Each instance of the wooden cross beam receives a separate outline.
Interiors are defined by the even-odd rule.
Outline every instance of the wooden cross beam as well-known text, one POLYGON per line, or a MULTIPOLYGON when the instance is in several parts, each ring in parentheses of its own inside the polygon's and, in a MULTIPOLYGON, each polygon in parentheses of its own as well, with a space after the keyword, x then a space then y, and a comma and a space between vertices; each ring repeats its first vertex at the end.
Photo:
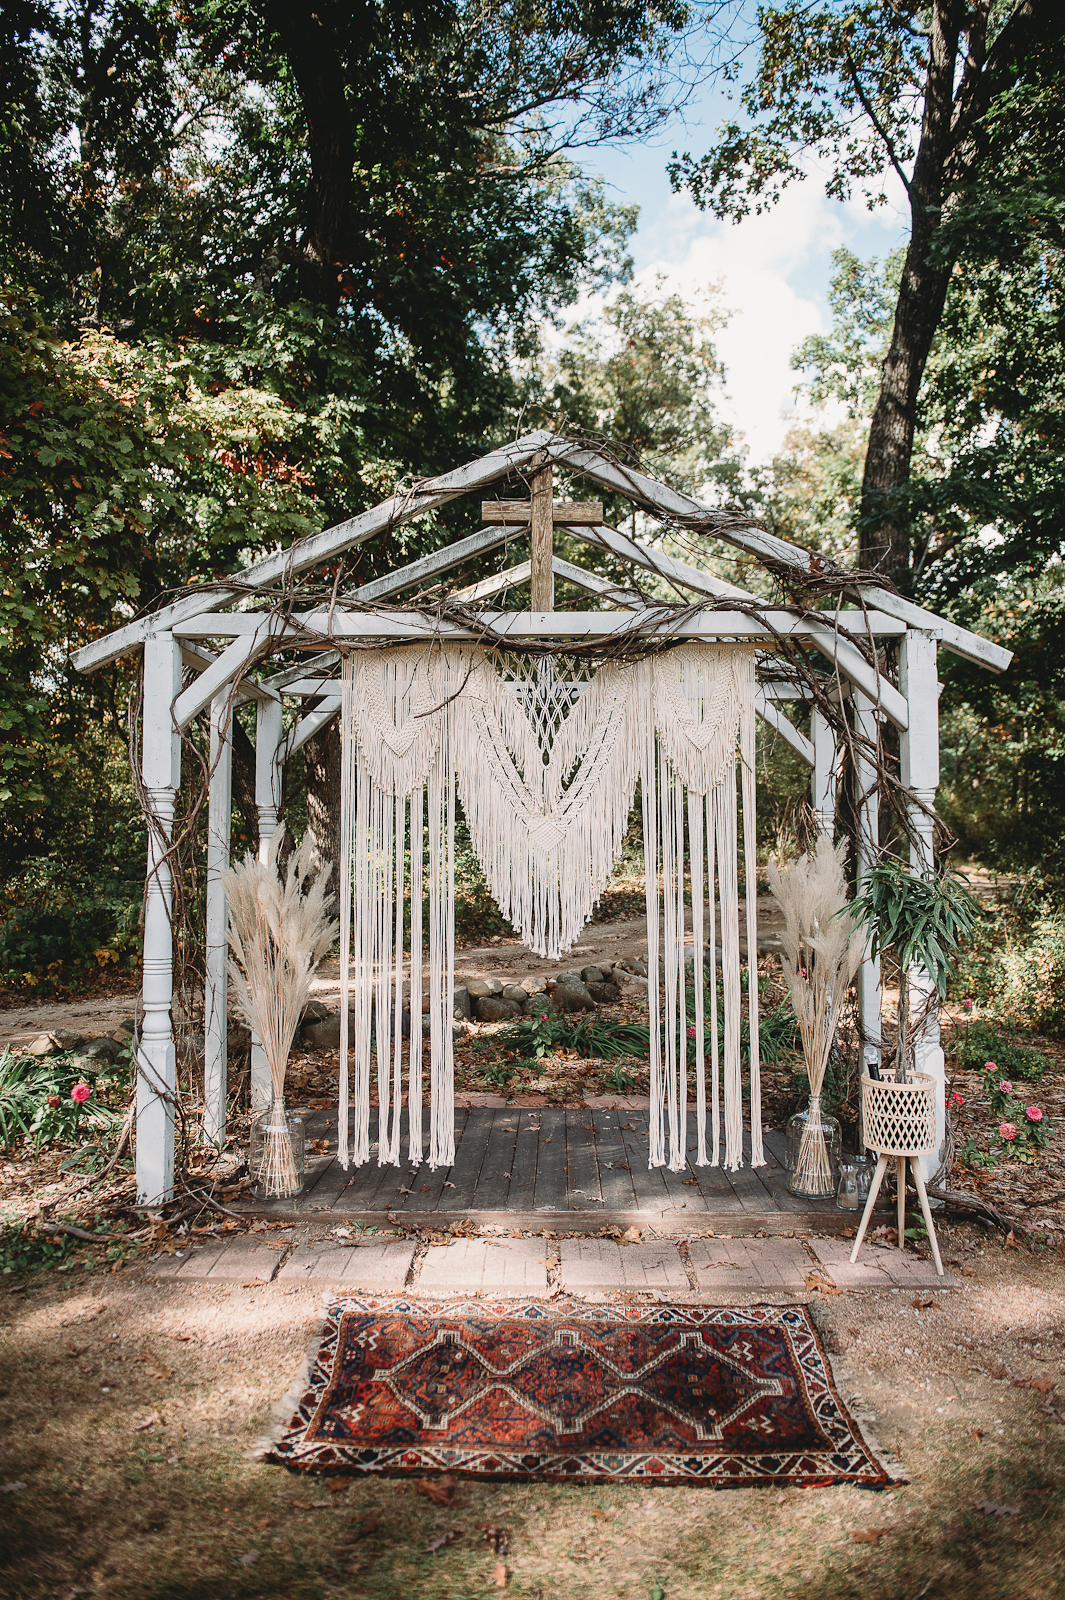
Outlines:
POLYGON ((530 605, 533 612, 550 612, 554 610, 553 530, 555 526, 596 525, 602 522, 603 512, 602 502, 555 501, 553 497, 553 467, 547 464, 534 472, 531 478, 531 497, 529 501, 504 500, 482 502, 482 520, 487 523, 530 523, 531 545, 530 605))

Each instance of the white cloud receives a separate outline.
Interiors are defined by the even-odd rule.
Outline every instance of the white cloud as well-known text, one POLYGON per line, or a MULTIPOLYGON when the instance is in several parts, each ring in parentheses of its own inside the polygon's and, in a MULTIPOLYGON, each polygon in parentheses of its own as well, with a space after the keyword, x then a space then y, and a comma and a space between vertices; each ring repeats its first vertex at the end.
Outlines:
POLYGON ((743 434, 751 462, 768 461, 779 448, 797 407, 793 393, 798 376, 789 363, 792 353, 805 338, 827 327, 822 308, 789 281, 846 240, 846 231, 840 211, 809 183, 791 187, 772 211, 734 224, 721 223, 700 213, 686 196, 677 196, 656 220, 656 240, 661 239, 658 257, 641 268, 636 281, 649 288, 660 274, 669 290, 691 297, 715 282, 722 283, 722 302, 731 314, 729 324, 714 337, 725 366, 727 399, 721 403, 722 414, 743 434))

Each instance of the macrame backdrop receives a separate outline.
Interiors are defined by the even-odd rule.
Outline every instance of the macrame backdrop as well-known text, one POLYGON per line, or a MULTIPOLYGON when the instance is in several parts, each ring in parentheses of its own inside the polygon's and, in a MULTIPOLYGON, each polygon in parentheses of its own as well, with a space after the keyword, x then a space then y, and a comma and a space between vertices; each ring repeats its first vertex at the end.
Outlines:
MULTIPOLYGON (((370 1159, 371 1038, 376 1058, 379 1163, 400 1163, 405 969, 409 968, 408 1156, 413 1164, 423 1160, 422 1074, 427 1020, 430 1073, 430 1165, 454 1160, 453 988, 454 984, 454 827, 457 794, 488 886, 500 909, 534 952, 552 959, 571 949, 603 891, 620 854, 637 782, 642 779, 648 945, 651 1084, 650 1164, 681 1170, 686 1164, 689 1058, 694 1056, 698 1164, 720 1164, 734 1171, 744 1159, 736 756, 739 745, 745 878, 755 884, 754 653, 752 646, 693 643, 632 663, 604 663, 596 673, 562 656, 522 659, 468 644, 389 648, 350 655, 343 667, 341 1060, 339 1148, 342 1164, 370 1159), (707 1061, 703 946, 713 975, 720 947, 724 1028, 711 1005, 707 1061), (694 948, 690 967, 685 962, 685 858, 690 871, 694 948), (428 932, 429 1011, 422 1017, 423 941, 428 932), (686 989, 694 990, 694 1038, 689 1041, 686 989), (709 889, 711 917, 704 927, 704 900, 709 889)), ((746 896, 750 1053, 751 1163, 762 1165, 754 892, 746 896)))

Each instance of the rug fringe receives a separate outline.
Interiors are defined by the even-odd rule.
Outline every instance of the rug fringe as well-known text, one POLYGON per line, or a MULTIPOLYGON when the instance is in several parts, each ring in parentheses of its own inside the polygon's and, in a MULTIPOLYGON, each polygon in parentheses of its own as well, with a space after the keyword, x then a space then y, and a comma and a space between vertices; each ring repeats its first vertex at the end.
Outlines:
POLYGON ((243 1460, 259 1462, 274 1459, 274 1449, 288 1429, 310 1382, 312 1369, 329 1323, 329 1308, 335 1301, 335 1294, 323 1294, 323 1317, 315 1322, 315 1331, 305 1342, 302 1361, 295 1379, 279 1400, 270 1409, 271 1420, 266 1432, 260 1435, 243 1455, 243 1460))
POLYGON ((870 1425, 872 1418, 868 1403, 854 1388, 843 1357, 834 1355, 827 1349, 823 1334, 821 1340, 824 1354, 832 1375, 833 1383, 848 1412, 858 1427, 865 1444, 893 1484, 902 1484, 912 1482, 912 1476, 907 1467, 884 1447, 870 1425))

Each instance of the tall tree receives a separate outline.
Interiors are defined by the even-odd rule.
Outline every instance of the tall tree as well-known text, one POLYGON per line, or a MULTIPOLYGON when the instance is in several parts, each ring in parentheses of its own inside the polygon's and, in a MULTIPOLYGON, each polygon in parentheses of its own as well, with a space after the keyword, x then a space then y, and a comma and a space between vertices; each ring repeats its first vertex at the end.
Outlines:
POLYGON ((910 211, 910 235, 900 277, 891 335, 872 412, 862 487, 859 548, 863 564, 884 570, 907 592, 914 586, 915 542, 905 509, 922 379, 962 239, 950 223, 987 172, 988 112, 1011 92, 1033 86, 1062 31, 1062 14, 1052 0, 1017 0, 1006 15, 989 0, 933 0, 929 6, 909 0, 838 1, 813 7, 792 3, 759 9, 759 65, 740 95, 747 122, 729 122, 712 150, 700 158, 676 157, 670 169, 675 186, 687 185, 696 201, 720 216, 736 218, 771 205, 786 184, 805 177, 809 154, 828 165, 828 195, 845 199, 857 183, 874 203, 884 198, 884 181, 892 172, 906 193, 910 211))

